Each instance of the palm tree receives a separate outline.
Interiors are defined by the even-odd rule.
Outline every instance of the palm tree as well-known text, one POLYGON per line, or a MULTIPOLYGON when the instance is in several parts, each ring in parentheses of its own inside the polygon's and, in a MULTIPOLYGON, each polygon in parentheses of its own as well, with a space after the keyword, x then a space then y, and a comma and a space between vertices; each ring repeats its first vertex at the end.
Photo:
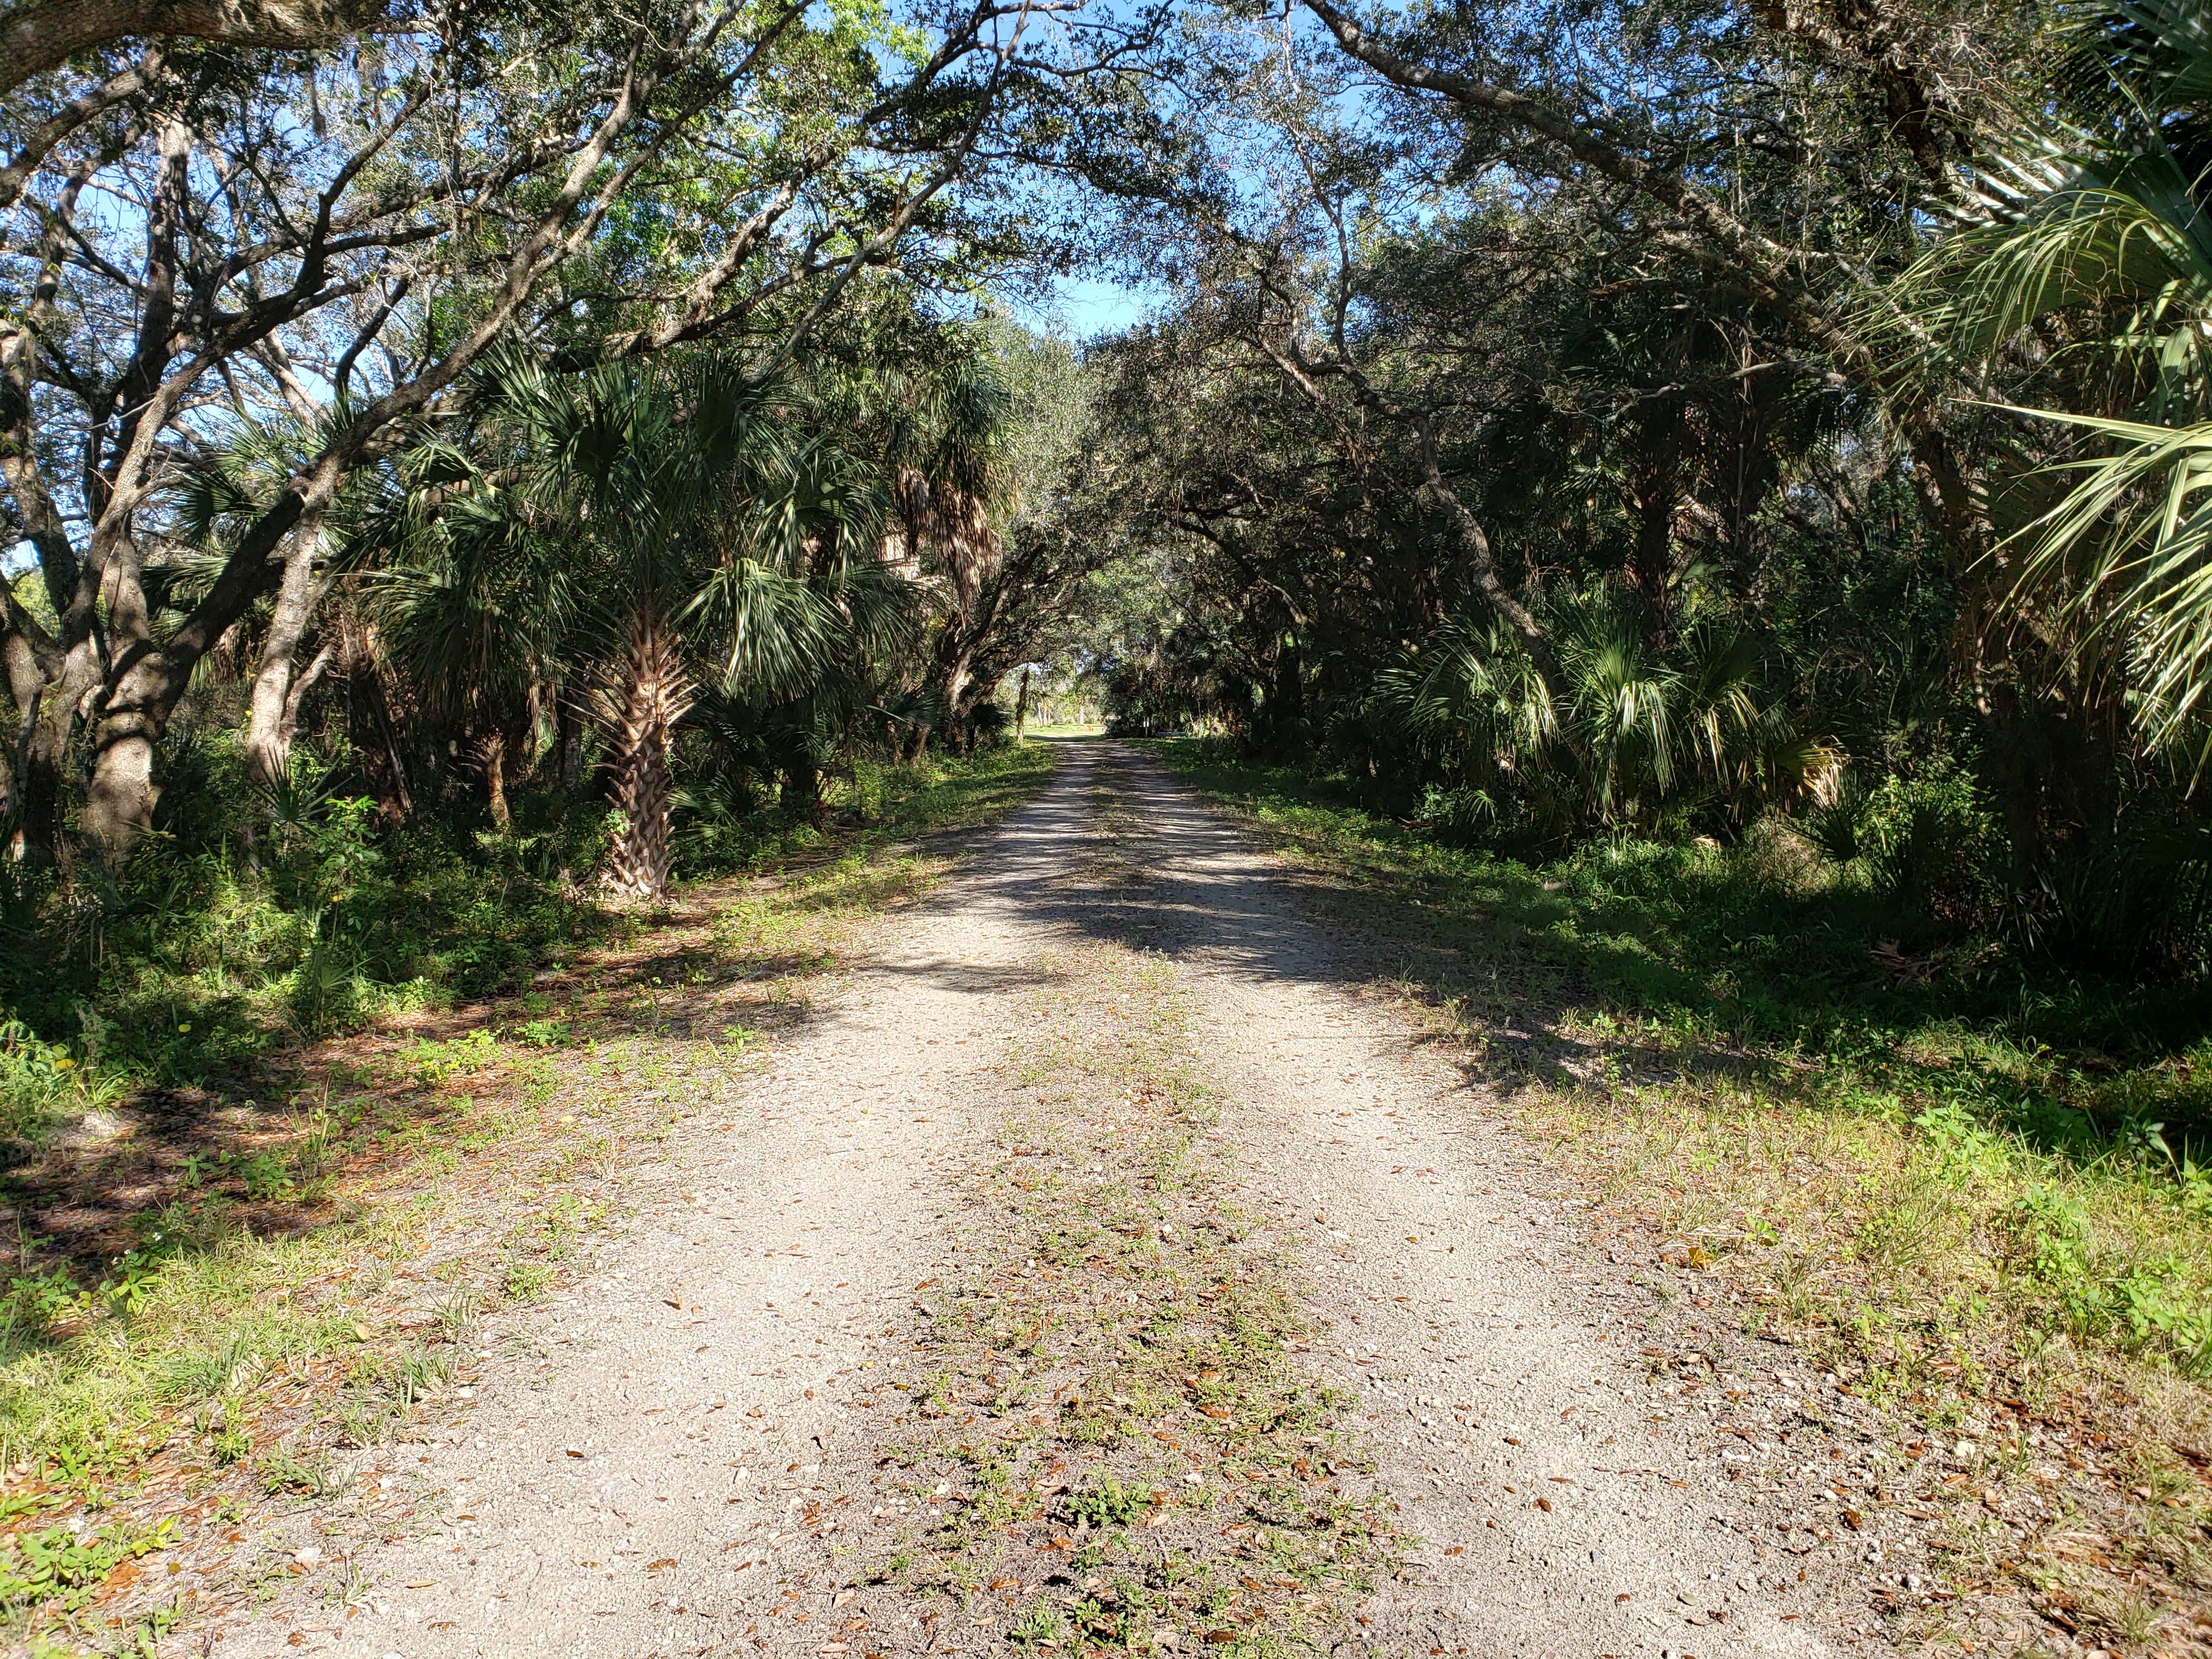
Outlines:
POLYGON ((566 377, 517 348, 493 356, 476 374, 467 428, 455 439, 428 438, 401 461, 409 506, 393 515, 402 553, 380 583, 381 615, 431 714, 483 727, 497 817, 498 763, 519 717, 550 708, 567 685, 608 738, 611 793, 621 816, 603 882, 616 896, 652 899, 665 894, 670 872, 670 750, 695 688, 684 624, 744 519, 750 477, 772 459, 781 442, 769 423, 771 391, 750 383, 730 360, 706 356, 673 366, 607 365, 566 377))
POLYGON ((507 795, 510 765, 550 736, 541 727, 567 677, 565 658, 581 601, 574 571, 560 539, 544 520, 524 510, 501 480, 514 474, 514 453, 427 438, 398 457, 380 508, 362 536, 390 550, 385 563, 368 578, 370 611, 414 691, 418 712, 434 726, 464 736, 485 784, 488 811, 502 834, 512 825, 507 795))
POLYGON ((587 703, 611 740, 611 769, 614 803, 622 815, 622 827, 612 844, 604 884, 616 896, 655 900, 665 894, 672 871, 670 755, 677 727, 691 707, 695 689, 675 623, 656 595, 648 593, 635 602, 619 624, 617 649, 587 703))
POLYGON ((997 563, 1004 550, 991 515, 1012 505, 1014 489, 1010 450, 1013 410, 1011 390, 987 359, 965 352, 936 373, 905 378, 906 408, 893 425, 889 455, 897 510, 909 544, 919 553, 931 554, 950 582, 963 615, 972 605, 981 580, 997 563))
MULTIPOLYGON (((994 522, 1018 507, 1012 442, 1015 411, 1012 390, 988 358, 969 349, 927 372, 897 377, 878 394, 899 405, 886 447, 901 539, 917 558, 934 566, 946 583, 939 625, 922 689, 947 734, 957 742, 973 663, 981 641, 975 623, 978 599, 1004 556, 1003 541, 994 522)), ((926 740, 927 727, 916 726, 915 738, 926 740)))
POLYGON ((1900 288, 1905 317, 1953 349, 1950 368, 1986 385, 1990 366, 2033 365, 2069 407, 2017 411, 2069 427, 2098 453, 2062 463, 2063 494, 2016 538, 2022 552, 2013 599, 2078 635, 2077 654, 2115 654, 2130 674, 2137 725, 2154 747, 2192 747, 2200 769, 2212 751, 2212 16, 2188 0, 2118 0, 2075 24, 2049 78, 2048 98, 1988 149, 1966 223, 1917 264, 1900 288))
POLYGON ((715 686, 715 725, 727 755, 744 750, 774 757, 787 807, 811 813, 821 809, 821 777, 831 755, 855 741, 884 699, 878 665, 912 641, 919 591, 884 555, 891 508, 881 461, 854 444, 852 429, 832 417, 816 438, 785 447, 773 473, 761 478, 748 537, 710 578, 695 605, 695 615, 728 646, 715 686))
POLYGON ((1709 617, 1696 617, 1664 647, 1655 641, 1649 605, 1614 586, 1584 594, 1558 595, 1542 602, 1540 620, 1557 658, 1556 685, 1540 672, 1518 634, 1494 617, 1455 620, 1377 678, 1377 713, 1406 726, 1451 769, 1490 796, 1511 795, 1535 806, 1543 832, 1562 835, 1588 821, 1613 823, 1701 787, 1743 816, 1758 802, 1802 787, 1822 788, 1836 767, 1828 745, 1797 737, 1779 704, 1763 696, 1756 638, 1709 617))
MULTIPOLYGON (((465 440, 422 446, 417 468, 437 480, 406 558, 384 582, 392 631, 417 677, 450 698, 516 707, 518 694, 548 684, 580 686, 577 702, 606 736, 610 793, 620 816, 603 884, 617 897, 653 900, 665 893, 672 863, 673 752, 679 727, 703 697, 719 743, 747 718, 791 726, 796 705, 809 706, 803 726, 849 725, 874 661, 909 637, 914 588, 880 557, 889 507, 881 462, 861 453, 851 423, 826 418, 797 387, 755 384, 730 357, 705 356, 655 367, 618 363, 564 377, 517 349, 494 357, 478 374, 465 440)), ((817 799, 821 761, 804 744, 790 748, 786 784, 793 805, 817 799)))

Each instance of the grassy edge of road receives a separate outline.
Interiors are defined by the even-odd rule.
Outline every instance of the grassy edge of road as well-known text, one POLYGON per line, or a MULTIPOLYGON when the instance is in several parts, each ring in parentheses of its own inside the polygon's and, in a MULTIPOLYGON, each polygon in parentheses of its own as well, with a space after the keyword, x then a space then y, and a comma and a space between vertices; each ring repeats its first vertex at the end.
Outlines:
MULTIPOLYGON (((99 1285, 37 1258, 21 1225, 19 1270, 0 1310, 0 1638, 45 1653, 150 1653, 185 1622, 267 1596, 318 1563, 270 1557, 256 1540, 257 1520, 273 1508, 363 1495, 346 1454, 420 1437, 471 1399, 477 1330, 487 1312, 553 1291, 624 1213, 624 1176, 750 1063, 749 1050, 804 1020, 809 984, 839 967, 872 920, 920 896, 957 863, 956 833, 991 825, 1035 795, 1058 763, 1048 744, 1006 749, 912 775, 866 825, 830 834, 796 859, 686 888, 662 911, 612 918, 605 942, 546 967, 526 993, 391 1020, 277 1055, 246 1085, 257 1093, 179 1126, 154 1101, 118 1103, 112 1133, 57 1152, 33 1190, 49 1202, 128 1202, 121 1224, 137 1242, 99 1285)), ((401 1497, 365 1493, 401 1525, 401 1497)), ((27 1178, 17 1172, 13 1198, 24 1215, 27 1178)))
POLYGON ((2152 1145, 2048 1133, 2046 1114, 2073 1090, 2112 1091, 2112 1077, 2069 1077, 2063 1058, 1959 1018, 1906 1020, 1914 1005, 1875 987, 1828 1030, 1789 1032, 1744 957, 1701 961, 1681 913, 1705 896, 1785 915, 1806 890, 1773 874, 1771 848, 1591 848, 1546 868, 1445 846, 1359 810, 1323 780, 1232 760, 1208 744, 1167 739, 1146 747, 1285 858, 1320 906, 1396 950, 1401 988, 1463 1048, 1468 1067, 1563 1173, 1643 1226, 1670 1292, 1692 1301, 1742 1297, 1744 1333, 1790 1342, 1886 1414, 1911 1471, 1886 1498, 1929 1522, 1942 1582, 1912 1590, 1913 1632, 2017 1652, 2179 1653, 2212 1645, 2212 1400, 2200 1377, 2212 1358, 2212 1193, 2152 1145), (1711 989, 1768 1006, 1754 1036, 1713 1017, 1711 989))

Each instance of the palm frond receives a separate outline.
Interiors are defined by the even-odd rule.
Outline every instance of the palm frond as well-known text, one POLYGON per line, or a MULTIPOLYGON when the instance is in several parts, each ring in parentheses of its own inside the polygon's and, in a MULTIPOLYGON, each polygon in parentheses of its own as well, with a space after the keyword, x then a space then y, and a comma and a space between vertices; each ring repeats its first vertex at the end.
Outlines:
MULTIPOLYGON (((2020 533, 2027 548, 2014 592, 2058 592, 2060 609, 2087 622, 2087 638, 2118 637, 2135 668, 2138 717, 2151 743, 2160 747, 2200 738, 2212 696, 2212 421, 2178 428, 2087 416, 2016 411, 2101 434, 2112 443, 2112 453, 2064 466, 2079 479, 2056 507, 2020 533)), ((2196 765, 2212 757, 2198 740, 2196 765)))
POLYGON ((742 689, 793 696, 805 688, 824 656, 836 626, 836 614, 804 579, 755 559, 737 557, 710 575, 686 616, 728 642, 720 669, 726 695, 742 689))

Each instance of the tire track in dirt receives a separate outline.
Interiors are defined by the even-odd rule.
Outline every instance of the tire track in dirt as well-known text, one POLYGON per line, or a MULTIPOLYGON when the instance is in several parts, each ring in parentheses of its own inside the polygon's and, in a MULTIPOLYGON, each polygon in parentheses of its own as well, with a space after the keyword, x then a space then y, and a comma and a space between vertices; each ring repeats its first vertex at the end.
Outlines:
POLYGON ((1840 1563, 1824 1556, 1821 1583, 1786 1545, 1751 1541, 1751 1514, 1732 1487, 1717 1437, 1653 1427, 1650 1382, 1638 1346, 1651 1298, 1597 1267, 1588 1283, 1562 1283, 1561 1265, 1593 1268, 1507 1131, 1481 1114, 1485 1099, 1404 1016, 1358 993, 1375 977, 1358 942, 1333 943, 1305 920, 1276 867, 1143 757, 1128 757, 1121 775, 1152 850, 1137 861, 1163 870, 1154 937, 1188 971, 1200 1048, 1231 1111, 1224 1123, 1267 1184, 1267 1197, 1304 1223, 1313 1310, 1332 1330, 1329 1370, 1340 1385, 1363 1389, 1384 1480, 1401 1498, 1401 1525, 1425 1542, 1364 1616, 1364 1634, 1384 1650, 1434 1653, 1808 1655, 1828 1650, 1814 1625, 1840 1563))
POLYGON ((1320 937, 1275 867, 1143 757, 1088 744, 926 905, 916 907, 772 1061, 684 1122, 635 1231, 566 1302, 489 1331, 487 1400, 389 1471, 444 1504, 441 1530, 382 1545, 325 1540, 351 1557, 349 1608, 273 1611, 234 1626, 216 1652, 259 1658, 327 1644, 380 1655, 811 1653, 834 1659, 995 1650, 1279 1652, 1284 1638, 1350 1653, 1810 1656, 1830 1651, 1817 1593, 1842 1564, 1753 1541, 1711 1431, 1656 1418, 1636 1344, 1649 1304, 1632 1285, 1562 1280, 1560 1267, 1590 1267, 1505 1131, 1408 1018, 1362 995, 1361 951, 1320 937), (1156 1061, 1191 1071, 1215 1124, 1170 1158, 1154 1133, 1196 1099, 1150 1073, 1123 1097, 1091 1062, 1136 1012, 1174 1006, 1156 1061), (1078 1241, 1076 1188, 1008 1171, 1030 1152, 1181 1221, 1115 1252, 1078 1241), (1247 1387, 1192 1356, 1228 1324, 1262 1331, 1268 1367, 1247 1387), (1289 1322, 1219 1313, 1269 1272, 1291 1296, 1289 1322), (1423 1541, 1402 1563, 1374 1519, 1396 1503, 1396 1527, 1423 1541), (1088 1376, 1149 1379, 1156 1391, 1101 1399, 1088 1376), (1048 1333, 1080 1315, 1091 1348, 1048 1333), (1232 1436, 1254 1401, 1276 1415, 1232 1436))
POLYGON ((988 1121, 972 1084, 1002 1059, 1009 1035, 996 1017, 1005 986, 1030 981, 1036 939, 1007 896, 1050 869, 1060 826, 1080 809, 1081 769, 1073 767, 989 837, 988 853, 882 933, 866 966, 820 995, 815 1017, 757 1070, 690 1106, 658 1166, 630 1190, 638 1219, 569 1294, 498 1319, 478 1334, 483 1375, 471 1405, 421 1443, 385 1449, 365 1461, 410 1522, 409 1535, 378 1538, 375 1510, 301 1512, 294 1526, 321 1605, 268 1585, 266 1610, 228 1626, 210 1650, 220 1656, 291 1654, 342 1641, 344 1650, 429 1659, 459 1655, 699 1653, 726 1643, 788 1548, 787 1517, 826 1498, 847 1422, 838 1379, 886 1373, 882 1316, 941 1253, 950 1172, 963 1166, 988 1121))

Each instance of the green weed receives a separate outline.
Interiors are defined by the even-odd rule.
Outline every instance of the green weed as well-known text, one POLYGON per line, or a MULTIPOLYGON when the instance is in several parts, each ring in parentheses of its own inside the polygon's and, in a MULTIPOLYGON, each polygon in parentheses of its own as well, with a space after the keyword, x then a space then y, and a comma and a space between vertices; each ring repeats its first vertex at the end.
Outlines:
POLYGON ((1127 1526, 1141 1517, 1151 1505, 1151 1492, 1116 1480, 1111 1474, 1103 1474, 1090 1487, 1070 1499, 1067 1507, 1071 1517, 1095 1527, 1127 1526))
POLYGON ((149 1530, 135 1530, 121 1523, 75 1530, 64 1525, 0 1539, 0 1607, 14 1612, 40 1606, 68 1613, 82 1608, 116 1567, 167 1547, 174 1539, 176 1523, 173 1518, 149 1530))

